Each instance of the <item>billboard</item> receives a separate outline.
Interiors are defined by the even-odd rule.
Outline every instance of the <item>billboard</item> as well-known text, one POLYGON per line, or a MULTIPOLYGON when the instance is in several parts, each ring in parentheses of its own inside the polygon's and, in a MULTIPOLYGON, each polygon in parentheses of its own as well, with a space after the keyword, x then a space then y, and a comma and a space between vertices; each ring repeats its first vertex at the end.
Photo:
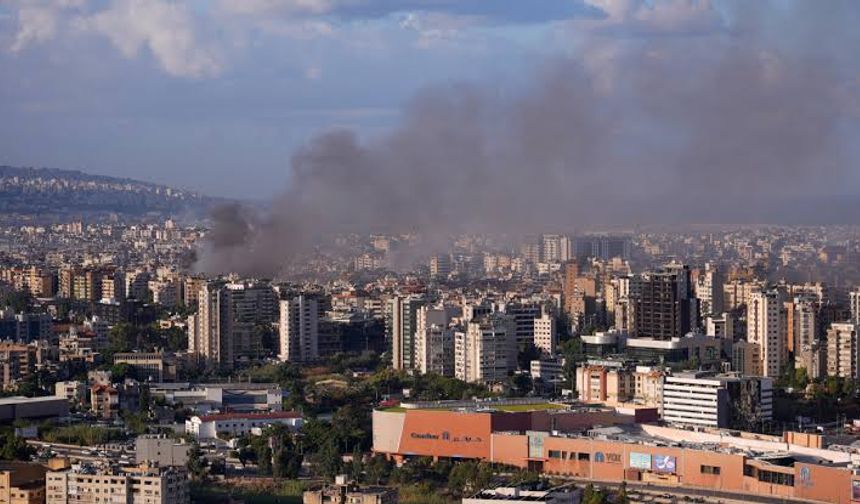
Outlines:
POLYGON ((653 466, 653 470, 657 472, 671 473, 675 473, 676 469, 676 458, 672 456, 658 455, 654 455, 653 459, 654 463, 653 466))
POLYGON ((634 452, 630 452, 629 461, 630 468, 634 468, 646 470, 651 470, 651 455, 634 452))

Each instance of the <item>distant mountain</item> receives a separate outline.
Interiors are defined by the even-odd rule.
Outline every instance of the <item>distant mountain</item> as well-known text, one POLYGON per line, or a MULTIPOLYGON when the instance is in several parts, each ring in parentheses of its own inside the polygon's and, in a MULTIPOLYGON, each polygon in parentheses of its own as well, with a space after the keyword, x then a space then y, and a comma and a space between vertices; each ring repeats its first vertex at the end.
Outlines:
POLYGON ((31 216, 39 220, 64 220, 70 217, 101 217, 113 214, 124 216, 169 215, 191 214, 201 216, 216 200, 194 192, 136 180, 89 174, 78 171, 47 168, 28 168, 0 166, 0 215, 7 219, 11 216, 31 216))

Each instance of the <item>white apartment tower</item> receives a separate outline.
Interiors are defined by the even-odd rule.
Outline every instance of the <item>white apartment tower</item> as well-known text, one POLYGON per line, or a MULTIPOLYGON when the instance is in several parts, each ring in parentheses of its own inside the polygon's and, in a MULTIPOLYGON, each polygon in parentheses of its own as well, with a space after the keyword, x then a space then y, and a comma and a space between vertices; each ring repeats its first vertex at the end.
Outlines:
POLYGON ((411 295, 409 296, 394 296, 387 301, 385 311, 386 336, 391 346, 392 358, 392 365, 394 369, 415 369, 415 335, 418 311, 426 302, 421 296, 411 295))
POLYGON ((418 309, 416 320, 415 342, 415 368, 422 373, 434 373, 446 376, 454 376, 454 331, 448 327, 456 310, 452 307, 433 307, 423 306, 418 309))
POLYGON ((556 331, 556 319, 545 311, 541 316, 534 319, 534 345, 544 355, 550 357, 555 356, 558 341, 556 331))
POLYGON ((856 379, 860 378, 858 367, 860 345, 858 345, 857 328, 854 323, 832 323, 827 333, 827 375, 851 379, 856 379))
POLYGON ((277 319, 277 305, 273 289, 267 284, 250 282, 246 283, 227 283, 212 281, 201 287, 198 297, 198 312, 189 318, 189 353, 209 365, 232 369, 238 361, 262 357, 263 350, 261 338, 256 326, 263 324, 270 324, 277 319))
POLYGON ((761 290, 751 293, 749 303, 747 307, 747 341, 758 346, 758 355, 753 357, 755 375, 777 378, 780 374, 784 362, 786 342, 782 309, 783 305, 781 293, 775 289, 770 290, 761 290))
POLYGON ((849 293, 849 301, 850 321, 854 324, 860 326, 860 288, 856 288, 849 293))
POLYGON ((286 362, 300 362, 313 361, 319 357, 318 349, 319 335, 319 301, 313 296, 300 295, 287 299, 282 299, 279 303, 280 314, 279 325, 279 339, 280 343, 279 358, 286 362))
POLYGON ((545 234, 541 236, 540 258, 542 262, 558 263, 570 260, 572 256, 571 240, 568 236, 552 234, 545 234))
POLYGON ((509 371, 513 370, 516 366, 517 349, 515 334, 515 327, 512 317, 499 313, 496 313, 473 320, 466 325, 466 331, 455 331, 455 376, 464 381, 486 383, 500 382, 506 379, 509 371))

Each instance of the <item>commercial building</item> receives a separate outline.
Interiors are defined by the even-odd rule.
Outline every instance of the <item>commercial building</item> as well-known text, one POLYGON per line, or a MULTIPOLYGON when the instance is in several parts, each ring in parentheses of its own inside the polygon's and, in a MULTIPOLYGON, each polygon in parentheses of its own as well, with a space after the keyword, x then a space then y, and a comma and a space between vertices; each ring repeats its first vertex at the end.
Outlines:
POLYGON ((168 404, 174 405, 180 403, 185 406, 200 414, 216 411, 253 412, 281 411, 283 402, 283 391, 277 384, 269 383, 235 383, 193 384, 186 382, 182 383, 163 383, 149 384, 150 392, 153 397, 163 397, 168 404))
POLYGON ((22 419, 33 419, 62 417, 68 415, 69 409, 69 404, 66 399, 52 396, 40 397, 33 397, 11 396, 13 397, 0 398, 0 422, 17 420, 22 419))
POLYGON ((224 413, 201 416, 195 416, 186 421, 186 433, 202 439, 212 439, 223 433, 232 436, 241 436, 251 433, 252 429, 263 428, 276 424, 285 425, 297 430, 303 425, 303 418, 300 413, 289 411, 287 412, 257 413, 224 413))
POLYGON ((112 468, 81 465, 62 471, 49 471, 46 475, 46 504, 95 504, 99 503, 122 504, 185 504, 190 502, 189 498, 187 474, 184 468, 176 467, 157 467, 144 465, 127 468, 112 468))
POLYGON ((690 372, 665 377, 662 389, 662 420, 673 424, 749 430, 759 430, 763 424, 772 420, 773 411, 772 380, 768 378, 751 376, 725 375, 703 372, 690 372))
POLYGON ((467 409, 458 406, 456 410, 431 410, 411 409, 391 411, 376 410, 373 414, 373 450, 399 461, 421 456, 443 459, 471 459, 509 465, 536 472, 612 483, 629 482, 646 483, 658 487, 704 489, 734 496, 731 500, 744 501, 746 496, 753 495, 827 503, 849 504, 860 496, 860 475, 851 460, 857 455, 848 450, 824 449, 802 441, 806 436, 775 437, 732 431, 679 429, 635 422, 635 417, 627 417, 608 411, 561 411, 541 410, 509 412, 479 408, 467 409))
POLYGON ((152 381, 159 382, 172 381, 176 379, 177 371, 177 366, 176 361, 173 355, 169 355, 162 352, 130 352, 126 353, 118 353, 114 354, 114 364, 127 364, 133 369, 135 377, 141 381, 152 381))

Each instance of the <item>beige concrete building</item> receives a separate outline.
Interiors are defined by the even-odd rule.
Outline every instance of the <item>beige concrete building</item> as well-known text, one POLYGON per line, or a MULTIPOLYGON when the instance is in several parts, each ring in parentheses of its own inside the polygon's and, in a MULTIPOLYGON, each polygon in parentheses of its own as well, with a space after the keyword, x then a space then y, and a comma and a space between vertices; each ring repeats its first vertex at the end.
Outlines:
POLYGON ((131 468, 115 469, 103 469, 87 466, 74 466, 70 469, 63 471, 49 471, 46 476, 46 504, 184 504, 189 502, 187 474, 184 468, 173 467, 165 468, 143 466, 131 468))
POLYGON ((46 469, 43 465, 23 462, 0 462, 0 504, 43 504, 45 500, 45 479, 46 469))
POLYGON ((857 379, 860 375, 860 368, 858 364, 860 360, 857 330, 853 323, 832 323, 827 332, 827 375, 851 379, 857 379))
POLYGON ((336 477, 335 485, 328 485, 318 490, 304 491, 303 496, 303 504, 398 504, 398 495, 396 490, 384 487, 360 487, 355 483, 347 480, 345 476, 341 475, 336 477))

